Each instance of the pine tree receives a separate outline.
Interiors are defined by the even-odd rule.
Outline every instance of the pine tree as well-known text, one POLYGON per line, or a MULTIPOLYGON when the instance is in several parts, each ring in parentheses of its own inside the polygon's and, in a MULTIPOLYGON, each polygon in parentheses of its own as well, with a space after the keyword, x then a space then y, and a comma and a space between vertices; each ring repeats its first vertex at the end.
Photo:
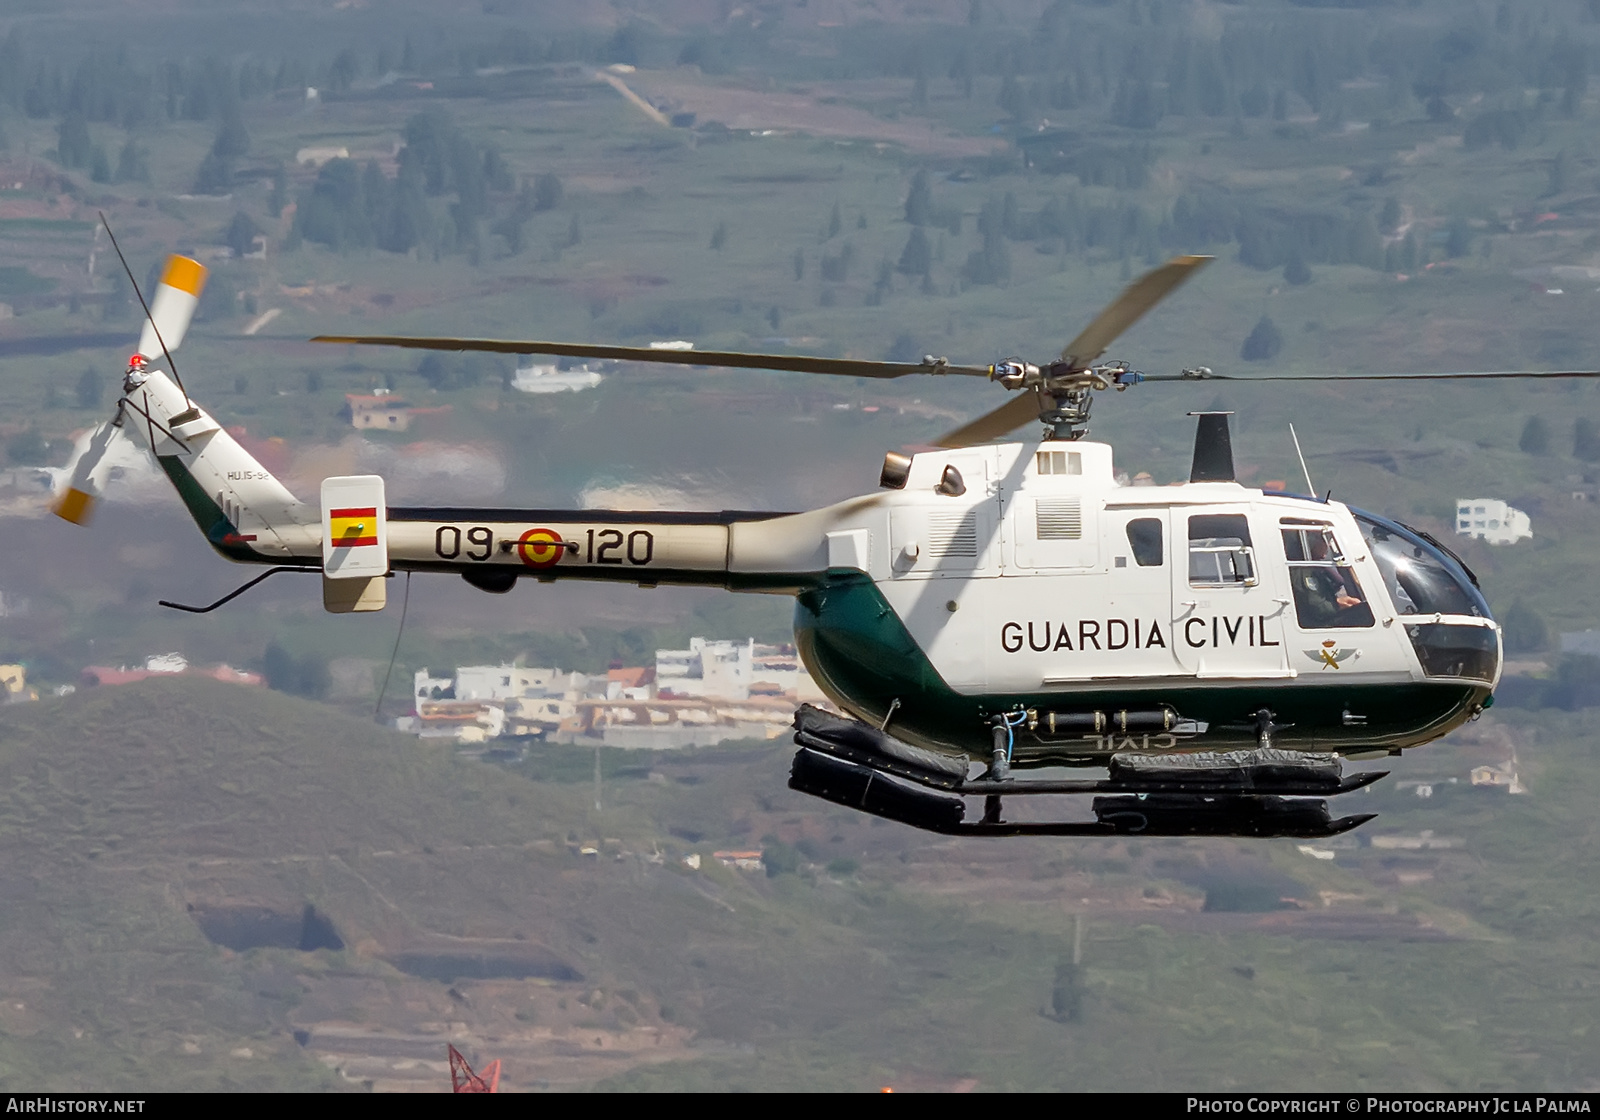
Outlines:
POLYGON ((85 117, 81 112, 73 111, 64 116, 58 129, 58 158, 62 166, 69 168, 84 168, 92 161, 93 147, 85 117))
POLYGON ((1525 453, 1536 455, 1544 455, 1549 452, 1550 438, 1549 426, 1538 415, 1528 417, 1519 440, 1519 449, 1525 453))
POLYGON ((224 241, 233 252, 236 258, 242 258, 254 251, 254 240, 261 232, 255 221, 242 211, 237 211, 225 232, 224 241))
POLYGON ((1585 417, 1579 417, 1574 421, 1573 456, 1581 460, 1590 461, 1600 460, 1600 433, 1597 429, 1594 421, 1585 417))
POLYGON ((554 173, 546 173, 537 177, 534 186, 534 209, 541 212, 553 209, 559 205, 563 196, 563 186, 560 179, 554 173))
POLYGON ((913 276, 922 276, 930 270, 932 261, 932 250, 925 233, 922 227, 913 227, 895 270, 903 274, 913 276))
POLYGON ((75 386, 75 398, 78 409, 93 410, 100 408, 103 392, 103 383, 101 375, 92 368, 86 368, 80 376, 75 386))
POLYGON ((1549 631, 1544 619, 1520 597, 1508 608, 1502 620, 1506 653, 1532 653, 1542 651, 1549 646, 1549 631))
POLYGON ((1264 361, 1272 359, 1282 350, 1283 340, 1281 333, 1267 316, 1263 315, 1244 342, 1241 351, 1241 359, 1245 361, 1264 361))
POLYGON ((920 170, 914 175, 905 204, 905 220, 916 227, 928 224, 932 213, 932 199, 927 170, 920 170))

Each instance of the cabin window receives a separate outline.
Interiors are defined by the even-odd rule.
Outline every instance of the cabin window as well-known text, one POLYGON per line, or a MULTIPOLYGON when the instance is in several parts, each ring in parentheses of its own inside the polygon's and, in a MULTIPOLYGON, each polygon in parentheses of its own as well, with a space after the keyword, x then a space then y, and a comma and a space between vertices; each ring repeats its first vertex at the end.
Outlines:
POLYGON ((1126 532, 1131 551, 1138 566, 1161 566, 1164 560, 1163 524, 1160 518, 1138 518, 1128 521, 1126 532))
POLYGON ((1036 470, 1039 475, 1082 475, 1082 456, 1080 452, 1051 451, 1038 451, 1036 455, 1036 470))
POLYGON ((1253 585, 1258 582, 1247 518, 1239 514, 1197 515, 1189 518, 1189 570, 1191 587, 1253 585))
POLYGON ((1302 630, 1374 626, 1374 616, 1354 572, 1338 543, 1331 525, 1302 524, 1284 525, 1281 529, 1298 623, 1302 630))

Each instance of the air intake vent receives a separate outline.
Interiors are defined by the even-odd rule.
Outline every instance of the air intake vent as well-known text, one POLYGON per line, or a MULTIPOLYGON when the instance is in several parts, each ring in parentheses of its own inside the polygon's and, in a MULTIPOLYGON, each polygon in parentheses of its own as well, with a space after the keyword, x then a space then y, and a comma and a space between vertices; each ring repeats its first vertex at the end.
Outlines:
POLYGON ((1041 540, 1081 540, 1082 520, 1080 499, 1063 497, 1059 498, 1041 498, 1037 500, 1036 509, 1037 538, 1041 540))
POLYGON ((928 518, 927 531, 928 554, 933 558, 954 557, 976 558, 978 554, 978 533, 976 513, 931 513, 928 518))

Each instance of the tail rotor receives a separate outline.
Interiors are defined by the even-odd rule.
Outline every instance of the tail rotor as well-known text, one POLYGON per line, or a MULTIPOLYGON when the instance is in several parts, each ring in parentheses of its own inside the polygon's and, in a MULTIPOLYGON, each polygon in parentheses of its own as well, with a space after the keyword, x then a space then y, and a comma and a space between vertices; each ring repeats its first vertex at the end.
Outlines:
MULTIPOLYGON (((207 269, 197 261, 178 255, 169 256, 152 299, 147 303, 113 236, 112 243, 146 314, 137 350, 130 358, 114 416, 93 430, 86 448, 72 466, 68 485, 53 507, 54 514, 77 525, 88 525, 110 475, 111 461, 106 452, 121 435, 125 398, 145 380, 144 367, 149 360, 164 358, 176 384, 189 400, 171 354, 184 339, 207 280, 207 269)), ((197 414, 190 402, 188 412, 172 418, 176 423, 197 414)))

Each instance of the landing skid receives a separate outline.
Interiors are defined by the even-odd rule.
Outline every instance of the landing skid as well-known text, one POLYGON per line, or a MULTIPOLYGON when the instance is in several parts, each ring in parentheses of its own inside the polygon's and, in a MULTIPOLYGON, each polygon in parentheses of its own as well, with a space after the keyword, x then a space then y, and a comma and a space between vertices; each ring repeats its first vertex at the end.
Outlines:
POLYGON ((1342 776, 1337 759, 1269 748, 1217 755, 1119 756, 1112 760, 1108 780, 1037 780, 995 775, 995 767, 977 780, 967 780, 961 762, 916 748, 867 725, 804 707, 796 716, 798 752, 792 766, 789 788, 867 813, 940 834, 986 836, 1210 836, 1322 838, 1350 831, 1377 814, 1357 814, 1334 819, 1322 798, 1364 788, 1388 773, 1373 770, 1342 776), (1043 794, 1096 794, 1091 804, 1094 822, 1015 822, 1002 819, 1002 797, 1043 794), (981 821, 965 821, 967 796, 984 796, 985 810, 981 821))

